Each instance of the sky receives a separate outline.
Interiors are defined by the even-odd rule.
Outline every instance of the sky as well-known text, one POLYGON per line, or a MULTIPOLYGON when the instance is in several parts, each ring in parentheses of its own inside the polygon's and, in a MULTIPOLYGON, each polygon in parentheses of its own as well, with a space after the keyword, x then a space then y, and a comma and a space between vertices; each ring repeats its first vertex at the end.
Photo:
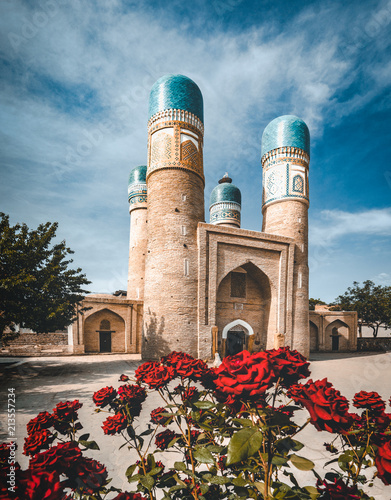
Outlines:
POLYGON ((89 290, 106 294, 126 288, 129 235, 127 180, 133 167, 147 163, 147 130, 148 96, 153 83, 165 73, 182 73, 195 81, 203 93, 205 125, 204 154, 206 219, 208 223, 209 195, 219 179, 227 171, 242 193, 242 228, 261 231, 261 194, 262 190, 261 137, 265 126, 278 115, 295 114, 307 123, 311 136, 309 235, 310 296, 331 302, 355 281, 373 280, 376 284, 391 285, 391 148, 390 144, 391 92, 391 0, 357 2, 353 1, 225 0, 159 1, 135 0, 1 0, 0 5, 0 210, 10 215, 11 223, 22 222, 33 228, 46 221, 59 221, 57 237, 74 250, 72 267, 80 267, 91 282, 89 290))

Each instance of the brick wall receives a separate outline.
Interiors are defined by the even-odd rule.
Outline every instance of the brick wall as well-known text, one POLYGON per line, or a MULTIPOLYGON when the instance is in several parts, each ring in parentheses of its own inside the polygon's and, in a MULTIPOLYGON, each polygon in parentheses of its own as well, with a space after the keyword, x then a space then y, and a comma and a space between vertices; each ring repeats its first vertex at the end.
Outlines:
POLYGON ((7 344, 11 347, 28 345, 36 345, 49 346, 47 345, 59 346, 68 345, 68 334, 63 332, 57 333, 22 333, 15 339, 7 344))

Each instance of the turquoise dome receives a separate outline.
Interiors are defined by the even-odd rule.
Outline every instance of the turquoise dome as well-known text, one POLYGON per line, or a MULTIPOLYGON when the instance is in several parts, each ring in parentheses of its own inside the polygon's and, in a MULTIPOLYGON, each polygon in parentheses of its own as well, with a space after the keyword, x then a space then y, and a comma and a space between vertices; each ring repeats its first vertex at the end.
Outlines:
POLYGON ((308 128, 305 122, 301 119, 293 115, 284 115, 272 120, 265 129, 262 136, 262 156, 274 149, 284 147, 294 147, 302 149, 309 155, 310 153, 310 136, 308 128))
POLYGON ((229 179, 224 181, 216 186, 213 190, 210 197, 210 206, 220 202, 233 202, 241 205, 241 194, 240 190, 230 182, 233 182, 229 179))
POLYGON ((151 89, 149 101, 149 119, 158 112, 170 109, 178 109, 190 112, 197 116, 203 123, 203 100, 201 92, 196 83, 186 76, 178 74, 177 75, 169 74, 157 80, 151 89))
POLYGON ((128 186, 130 186, 134 184, 146 184, 146 180, 147 166, 142 165, 144 166, 139 166, 134 168, 130 173, 128 182, 128 186))

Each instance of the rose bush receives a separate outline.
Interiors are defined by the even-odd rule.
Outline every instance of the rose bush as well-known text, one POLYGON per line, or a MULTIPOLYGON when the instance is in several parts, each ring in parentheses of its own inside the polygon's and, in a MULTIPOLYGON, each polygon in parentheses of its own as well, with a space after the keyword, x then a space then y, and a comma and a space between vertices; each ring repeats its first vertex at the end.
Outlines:
POLYGON ((16 485, 13 492, 8 492, 6 480, 10 457, 9 444, 0 445, 0 499, 61 500, 79 499, 110 500, 173 500, 306 499, 310 500, 371 499, 361 488, 372 480, 369 473, 373 470, 386 487, 391 482, 391 415, 385 412, 386 405, 378 393, 361 391, 354 396, 353 405, 359 413, 349 412, 349 402, 326 380, 303 380, 310 376, 309 363, 302 355, 286 347, 252 354, 246 351, 226 358, 218 368, 212 369, 204 362, 184 353, 174 352, 157 361, 143 363, 136 370, 134 379, 122 373, 118 389, 107 385, 92 395, 98 413, 106 413, 102 423, 103 434, 122 438, 135 455, 125 473, 132 491, 121 491, 109 484, 108 471, 103 464, 84 454, 86 450, 98 449, 97 442, 89 440, 89 434, 79 435, 82 428, 77 416, 82 404, 77 400, 58 403, 52 413, 42 412, 28 423, 24 451, 30 458, 29 469, 23 470, 14 462, 16 485), (334 470, 319 475, 312 462, 303 456, 303 445, 295 438, 308 423, 333 436, 332 442, 324 445, 331 458, 326 465, 334 470), (160 394, 162 403, 145 417, 141 412, 150 390, 160 394), (312 475, 308 486, 300 486, 294 475, 295 467, 312 475), (302 410, 308 410, 308 418, 300 427, 295 421, 295 415, 302 410), (176 452, 177 460, 166 463, 162 457, 176 452))

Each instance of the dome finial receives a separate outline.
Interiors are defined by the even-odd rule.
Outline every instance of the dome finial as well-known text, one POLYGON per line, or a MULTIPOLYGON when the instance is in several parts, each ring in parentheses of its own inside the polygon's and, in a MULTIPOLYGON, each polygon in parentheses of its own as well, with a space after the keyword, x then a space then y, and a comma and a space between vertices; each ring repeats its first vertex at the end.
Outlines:
POLYGON ((218 181, 219 184, 226 183, 232 183, 232 179, 229 176, 227 171, 222 178, 218 181))

